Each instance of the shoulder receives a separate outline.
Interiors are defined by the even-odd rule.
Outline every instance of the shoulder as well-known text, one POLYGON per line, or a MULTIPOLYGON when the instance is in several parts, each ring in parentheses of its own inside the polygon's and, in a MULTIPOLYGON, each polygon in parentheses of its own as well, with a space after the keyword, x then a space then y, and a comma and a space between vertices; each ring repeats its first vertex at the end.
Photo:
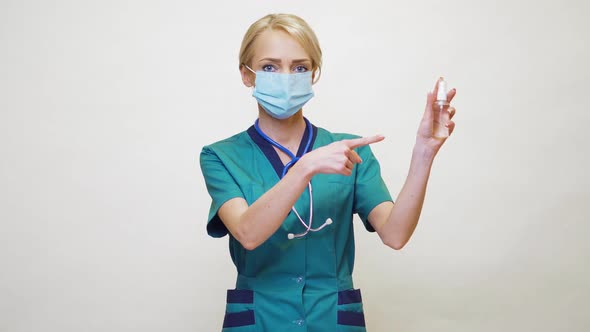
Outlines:
POLYGON ((339 132, 332 132, 324 128, 320 127, 318 127, 318 138, 321 138, 332 142, 337 141, 348 139, 352 139, 362 137, 360 136, 355 134, 339 132))
POLYGON ((201 154, 208 154, 215 153, 213 154, 222 153, 231 153, 235 151, 241 151, 246 146, 250 145, 250 139, 246 131, 243 131, 234 135, 207 145, 203 146, 201 154))

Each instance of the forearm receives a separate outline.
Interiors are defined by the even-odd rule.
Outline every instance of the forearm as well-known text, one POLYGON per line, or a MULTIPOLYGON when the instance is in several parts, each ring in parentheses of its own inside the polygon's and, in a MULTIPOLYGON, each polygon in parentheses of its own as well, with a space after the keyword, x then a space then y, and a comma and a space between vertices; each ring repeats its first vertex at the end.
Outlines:
POLYGON ((434 155, 430 150, 417 145, 413 151, 411 162, 407 178, 393 206, 389 215, 380 232, 382 236, 383 242, 393 248, 400 249, 408 242, 416 227, 421 213, 425 197, 426 190, 434 155))
POLYGON ((289 172, 278 183, 259 198, 250 206, 246 209, 240 217, 239 224, 241 243, 248 249, 254 249, 268 239, 281 225, 304 190, 306 190, 313 174, 310 169, 302 159, 289 170, 289 172))
POLYGON ((280 226, 301 194, 307 187, 313 176, 320 173, 350 176, 355 164, 362 162, 361 157, 352 149, 384 140, 382 135, 350 139, 334 142, 316 149, 304 155, 277 184, 249 206, 243 200, 236 205, 224 208, 228 203, 220 208, 220 215, 236 239, 247 249, 253 249, 268 239, 280 226), (222 210, 225 217, 221 216, 222 210))

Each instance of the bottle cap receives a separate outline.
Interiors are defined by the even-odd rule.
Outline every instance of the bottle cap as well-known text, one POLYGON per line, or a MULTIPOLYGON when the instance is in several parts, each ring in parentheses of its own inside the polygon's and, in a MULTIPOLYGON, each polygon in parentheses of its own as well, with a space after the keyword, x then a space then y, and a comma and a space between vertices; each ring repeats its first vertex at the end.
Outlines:
POLYGON ((446 101, 447 99, 447 88, 446 81, 445 81, 441 79, 438 84, 437 100, 442 100, 446 101))

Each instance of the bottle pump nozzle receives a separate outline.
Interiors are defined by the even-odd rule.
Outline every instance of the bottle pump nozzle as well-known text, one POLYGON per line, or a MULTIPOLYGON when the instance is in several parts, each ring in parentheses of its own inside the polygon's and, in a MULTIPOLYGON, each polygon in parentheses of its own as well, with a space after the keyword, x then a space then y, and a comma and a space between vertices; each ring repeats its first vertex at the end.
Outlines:
POLYGON ((438 84, 437 101, 442 101, 440 100, 446 101, 447 99, 447 85, 445 80, 441 79, 438 84))

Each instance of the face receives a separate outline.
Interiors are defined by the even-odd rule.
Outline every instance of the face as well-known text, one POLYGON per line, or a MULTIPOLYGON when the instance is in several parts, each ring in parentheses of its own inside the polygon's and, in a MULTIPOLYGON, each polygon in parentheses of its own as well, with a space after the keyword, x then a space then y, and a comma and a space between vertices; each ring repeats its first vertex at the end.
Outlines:
MULTIPOLYGON (((310 58, 302 46, 293 38, 288 34, 281 30, 267 30, 260 34, 252 46, 254 49, 252 61, 250 67, 255 71, 264 71, 282 73, 298 73, 308 71, 312 69, 312 63, 310 58)), ((242 78, 244 84, 249 87, 253 86, 255 81, 255 74, 243 66, 241 70, 242 78)))

